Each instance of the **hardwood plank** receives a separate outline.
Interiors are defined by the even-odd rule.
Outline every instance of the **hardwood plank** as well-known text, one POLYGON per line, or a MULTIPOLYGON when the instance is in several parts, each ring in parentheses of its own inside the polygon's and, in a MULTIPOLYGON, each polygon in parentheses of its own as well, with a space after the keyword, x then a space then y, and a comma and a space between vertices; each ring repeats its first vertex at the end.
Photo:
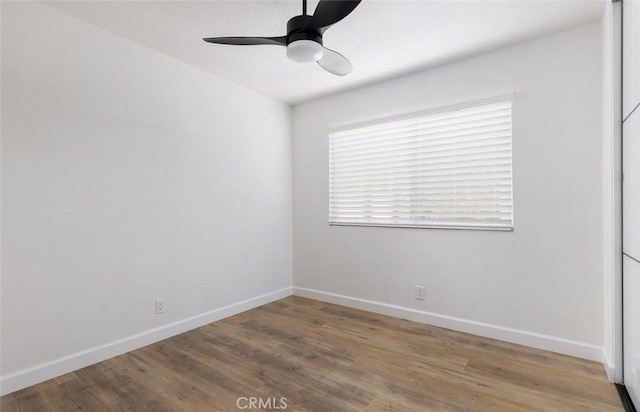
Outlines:
POLYGON ((237 400, 253 397, 272 402, 284 398, 289 411, 398 411, 624 411, 613 386, 607 382, 602 364, 368 312, 293 296, 266 305, 2 397, 0 403, 3 412, 132 411, 182 412, 239 411, 237 400))
POLYGON ((110 409, 123 412, 146 411, 163 412, 168 410, 146 387, 143 381, 133 380, 131 376, 121 369, 106 363, 100 363, 91 367, 81 369, 73 374, 91 387, 95 389, 98 394, 101 404, 110 405, 110 409))
POLYGON ((33 387, 30 387, 16 393, 15 396, 2 396, 0 404, 0 411, 19 411, 46 410, 47 406, 45 401, 41 393, 33 387))
MULTIPOLYGON (((388 396, 380 395, 373 400, 367 407, 364 412, 416 412, 415 405, 406 405, 399 403, 397 399, 392 400, 388 396)), ((435 411, 439 408, 432 408, 425 406, 420 410, 426 412, 431 411, 435 411)))

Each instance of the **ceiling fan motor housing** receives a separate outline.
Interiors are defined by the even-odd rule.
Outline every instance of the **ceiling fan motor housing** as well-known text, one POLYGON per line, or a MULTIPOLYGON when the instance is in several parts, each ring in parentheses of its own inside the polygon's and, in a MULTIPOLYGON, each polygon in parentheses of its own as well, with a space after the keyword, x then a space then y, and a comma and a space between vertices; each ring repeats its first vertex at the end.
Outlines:
POLYGON ((315 29, 309 25, 309 24, 313 16, 303 15, 299 15, 290 19, 287 24, 287 45, 298 40, 308 40, 313 41, 322 45, 323 43, 322 38, 322 34, 319 30, 315 29))

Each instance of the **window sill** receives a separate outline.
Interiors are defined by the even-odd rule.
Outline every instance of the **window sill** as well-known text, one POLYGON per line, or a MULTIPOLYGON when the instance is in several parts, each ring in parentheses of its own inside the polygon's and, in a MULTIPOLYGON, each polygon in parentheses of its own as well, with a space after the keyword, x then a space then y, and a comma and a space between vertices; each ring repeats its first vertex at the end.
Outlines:
POLYGON ((457 230, 468 230, 491 231, 495 231, 512 232, 514 229, 510 226, 500 226, 478 225, 421 225, 399 224, 378 224, 356 223, 343 223, 329 222, 329 226, 349 226, 372 227, 400 228, 421 229, 434 229, 457 230))

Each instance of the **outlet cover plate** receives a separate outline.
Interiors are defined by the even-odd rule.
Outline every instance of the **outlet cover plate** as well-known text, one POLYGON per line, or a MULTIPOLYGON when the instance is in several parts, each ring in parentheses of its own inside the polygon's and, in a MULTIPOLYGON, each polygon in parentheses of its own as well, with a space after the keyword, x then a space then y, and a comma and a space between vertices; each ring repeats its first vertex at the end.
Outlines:
POLYGON ((163 298, 159 298, 157 299, 156 300, 156 314, 164 313, 165 311, 165 299, 163 298))

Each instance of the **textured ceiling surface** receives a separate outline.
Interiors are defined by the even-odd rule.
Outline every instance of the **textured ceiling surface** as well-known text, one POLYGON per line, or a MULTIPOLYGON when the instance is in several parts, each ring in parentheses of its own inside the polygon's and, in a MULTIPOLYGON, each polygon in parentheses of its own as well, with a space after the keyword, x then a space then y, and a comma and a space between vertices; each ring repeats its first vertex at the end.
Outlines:
MULTIPOLYGON (((435 66, 584 24, 597 21, 601 18, 604 3, 600 0, 467 0, 365 0, 346 18, 328 30, 324 37, 324 45, 345 55, 353 64, 355 70, 346 77, 338 77, 325 72, 315 64, 294 63, 286 58, 284 46, 230 46, 204 43, 202 37, 233 36, 280 36, 286 34, 286 23, 291 17, 301 14, 302 1, 244 0, 191 1, 124 1, 99 1, 45 2, 51 7, 120 36, 290 104, 295 104, 315 98, 435 66)), ((309 0, 309 14, 316 8, 317 0, 309 0)))

